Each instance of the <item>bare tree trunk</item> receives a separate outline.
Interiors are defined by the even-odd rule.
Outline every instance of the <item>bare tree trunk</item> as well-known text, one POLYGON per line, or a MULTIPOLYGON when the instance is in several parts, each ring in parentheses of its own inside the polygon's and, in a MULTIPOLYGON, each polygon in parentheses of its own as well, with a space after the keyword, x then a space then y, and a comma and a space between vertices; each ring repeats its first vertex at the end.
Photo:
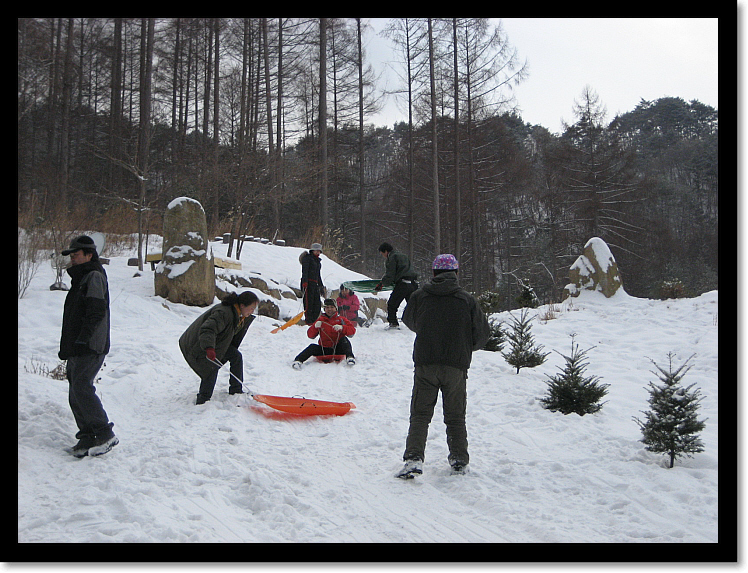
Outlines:
MULTIPOLYGON (((121 159, 121 150, 122 146, 121 135, 122 103, 122 18, 115 18, 112 64, 110 129, 109 154, 116 159, 121 159)), ((121 186, 120 170, 111 162, 110 169, 109 183, 112 189, 119 190, 121 186)))
POLYGON ((361 29, 361 19, 356 17, 357 27, 358 51, 359 106, 359 147, 358 151, 359 159, 359 184, 360 206, 360 242, 361 264, 362 269, 366 268, 366 241, 365 200, 366 196, 364 186, 364 113, 363 109, 364 105, 363 86, 363 59, 361 29))
POLYGON ((462 227, 462 215, 460 183, 459 162, 459 87, 458 64, 457 23, 457 19, 453 17, 454 82, 454 106, 455 110, 454 125, 454 159, 455 181, 455 254, 459 261, 461 257, 462 251, 461 237, 462 227))
POLYGON ((150 136, 151 94, 152 60, 155 23, 154 17, 141 20, 141 65, 140 88, 140 123, 138 153, 140 180, 140 193, 138 211, 138 269, 143 272, 143 214, 145 207, 146 184, 148 176, 148 160, 150 136))
POLYGON ((470 196, 471 210, 471 234, 473 255, 472 260, 473 282, 472 287, 474 292, 478 293, 482 292, 481 260, 482 256, 480 244, 480 223, 478 199, 474 176, 473 146, 472 123, 473 125, 470 63, 469 42, 466 31, 466 75, 467 103, 467 138, 468 160, 468 184, 470 196))
POLYGON ((284 180, 282 156, 284 143, 282 118, 283 112, 283 51, 284 47, 283 42, 283 18, 278 18, 278 55, 277 78, 276 132, 276 150, 274 154, 275 160, 275 168, 276 188, 273 195, 273 212, 276 232, 281 229, 281 202, 284 186, 284 180))
POLYGON ((411 55, 411 40, 409 19, 405 18, 406 36, 406 52, 408 84, 408 170, 409 192, 408 223, 409 247, 408 257, 413 262, 415 253, 415 241, 414 220, 415 198, 414 175, 413 167, 414 163, 413 138, 413 97, 411 55))
POLYGON ((220 76, 219 69, 220 55, 219 57, 220 37, 220 18, 214 18, 214 58, 215 62, 214 67, 214 102, 213 133, 215 158, 217 162, 219 142, 219 105, 220 101, 219 94, 220 76))
POLYGON ((327 18, 320 18, 320 71, 319 118, 321 165, 321 191, 322 218, 323 240, 326 241, 328 233, 328 184, 327 161, 327 103, 326 99, 327 81, 326 83, 327 22, 327 18))
POLYGON ((68 18, 66 49, 63 76, 62 105, 62 120, 60 134, 60 149, 59 153, 60 171, 60 196, 61 208, 67 210, 69 206, 68 201, 69 152, 70 124, 70 114, 72 87, 72 58, 73 50, 74 18, 68 18))
POLYGON ((429 49, 430 71, 431 106, 432 126, 432 156, 433 178, 434 225, 434 255, 439 254, 441 250, 440 225, 439 187, 438 174, 438 155, 437 132, 437 106, 435 88, 435 68, 432 19, 428 18, 429 49))

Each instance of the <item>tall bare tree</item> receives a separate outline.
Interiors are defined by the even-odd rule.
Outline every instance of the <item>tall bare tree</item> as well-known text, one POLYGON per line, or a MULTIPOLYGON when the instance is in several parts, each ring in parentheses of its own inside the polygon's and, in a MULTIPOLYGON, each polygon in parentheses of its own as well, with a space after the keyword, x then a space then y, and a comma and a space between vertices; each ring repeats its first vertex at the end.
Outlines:
POLYGON ((439 183, 438 143, 437 114, 437 102, 435 76, 435 57, 432 18, 428 18, 429 58, 430 69, 429 73, 430 83, 431 118, 432 126, 432 160, 433 210, 434 232, 434 255, 441 253, 441 233, 440 210, 439 183))
POLYGON ((323 237, 326 242, 329 230, 328 199, 328 176, 327 153, 327 39, 327 18, 319 18, 319 25, 320 36, 319 47, 319 79, 320 83, 319 92, 319 124, 320 144, 321 196, 323 237))
POLYGON ((155 18, 142 18, 141 23, 141 66, 140 99, 140 121, 138 151, 138 165, 140 185, 140 191, 138 205, 138 270, 143 271, 143 219, 145 207, 146 186, 149 176, 149 157, 151 133, 151 102, 153 51, 155 24, 155 18))

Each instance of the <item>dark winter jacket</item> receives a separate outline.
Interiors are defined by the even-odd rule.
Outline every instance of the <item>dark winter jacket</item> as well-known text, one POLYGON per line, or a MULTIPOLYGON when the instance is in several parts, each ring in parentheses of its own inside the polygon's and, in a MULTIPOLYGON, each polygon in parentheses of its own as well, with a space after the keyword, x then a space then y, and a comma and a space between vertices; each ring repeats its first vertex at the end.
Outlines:
POLYGON ((465 370, 471 365, 472 352, 484 347, 490 336, 490 329, 488 321, 474 297, 459 286, 456 273, 446 272, 435 277, 428 283, 411 295, 403 314, 402 320, 408 328, 416 333, 413 355, 414 365, 419 366, 433 364, 446 365, 465 370))
POLYGON ((299 258, 302 267, 301 288, 302 290, 306 290, 308 282, 316 283, 319 288, 319 292, 322 292, 324 289, 321 277, 321 261, 320 257, 313 254, 309 251, 304 251, 299 258))
POLYGON ((348 297, 338 296, 337 301, 337 306, 340 314, 349 320, 354 321, 357 319, 360 306, 360 302, 356 294, 350 291, 348 297))
POLYGON ((65 360, 72 356, 79 356, 87 354, 107 354, 110 347, 110 322, 108 281, 106 273, 99 260, 71 266, 67 271, 72 280, 71 288, 67 294, 64 305, 59 358, 65 360))
POLYGON ((385 273, 380 282, 384 286, 395 285, 402 280, 414 281, 417 280, 417 274, 413 269, 407 255, 396 250, 394 250, 389 253, 385 263, 385 273))
POLYGON ((307 336, 312 339, 319 336, 319 343, 321 347, 328 348, 335 347, 342 336, 353 336, 356 332, 356 327, 352 322, 336 313, 336 314, 329 318, 324 312, 308 329, 307 336), (334 326, 339 324, 343 326, 342 330, 338 331, 334 329, 334 326), (318 321, 322 323, 320 330, 315 326, 318 321))
POLYGON ((253 314, 241 321, 238 309, 234 306, 225 305, 221 303, 210 308, 200 316, 188 327, 179 340, 180 350, 191 368, 202 378, 218 367, 206 359, 206 349, 211 347, 215 349, 217 359, 223 363, 224 356, 230 345, 238 349, 248 328, 254 319, 253 314))

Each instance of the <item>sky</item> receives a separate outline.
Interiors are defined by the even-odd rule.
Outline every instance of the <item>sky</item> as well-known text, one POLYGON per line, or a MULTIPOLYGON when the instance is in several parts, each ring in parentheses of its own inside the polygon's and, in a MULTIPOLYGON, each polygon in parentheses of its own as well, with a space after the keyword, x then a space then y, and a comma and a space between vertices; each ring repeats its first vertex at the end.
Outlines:
MULTIPOLYGON (((516 48, 520 61, 528 61, 529 77, 513 91, 524 122, 541 125, 556 133, 562 132, 562 120, 572 124, 576 120, 573 111, 575 99, 579 100, 586 85, 591 87, 607 110, 606 121, 612 120, 616 114, 631 111, 644 99, 649 101, 664 97, 680 97, 686 101, 697 100, 718 109, 718 20, 693 18, 672 19, 652 18, 506 18, 494 20, 501 23, 510 44, 516 48)), ((367 52, 377 73, 382 73, 389 89, 394 89, 399 81, 386 62, 398 62, 388 40, 377 36, 389 19, 382 18, 369 20, 375 33, 369 33, 367 52)), ((371 121, 377 125, 391 125, 408 117, 390 97, 383 111, 371 121)))

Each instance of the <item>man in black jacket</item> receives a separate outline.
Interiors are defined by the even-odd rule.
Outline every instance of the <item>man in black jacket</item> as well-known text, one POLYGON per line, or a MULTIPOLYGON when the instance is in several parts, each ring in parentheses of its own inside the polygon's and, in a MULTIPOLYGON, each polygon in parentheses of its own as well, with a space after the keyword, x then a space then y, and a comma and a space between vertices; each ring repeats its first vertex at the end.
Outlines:
POLYGON ((375 287, 375 292, 379 292, 384 287, 393 285, 393 290, 388 300, 387 306, 388 312, 388 324, 385 329, 399 329, 397 312, 403 300, 407 302, 411 294, 418 288, 417 273, 413 270, 409 258, 403 253, 396 250, 391 244, 385 242, 380 245, 378 250, 385 260, 385 274, 375 287))
POLYGON ((489 323, 474 297, 460 287, 457 280, 458 261, 452 254, 443 254, 436 257, 432 266, 434 276, 431 282, 414 292, 410 297, 402 318, 407 327, 416 333, 413 355, 415 371, 410 410, 410 425, 403 458, 405 464, 396 477, 407 479, 421 473, 428 430, 440 389, 441 390, 449 453, 448 460, 454 473, 465 473, 469 461, 467 433, 465 424, 467 372, 471 364, 472 352, 484 347, 490 336, 489 323))
POLYGON ((305 313, 305 321, 308 326, 315 323, 321 312, 321 297, 326 293, 321 277, 321 259, 322 245, 319 243, 313 243, 308 251, 303 251, 299 258, 302 267, 301 288, 303 294, 303 298, 305 313))
POLYGON ((79 430, 75 437, 80 440, 70 451, 74 456, 101 455, 111 450, 119 441, 112 431, 112 425, 94 389, 95 378, 102 365, 110 346, 109 290, 106 273, 100 262, 93 239, 87 236, 80 236, 72 241, 69 248, 62 251, 62 255, 71 257, 71 265, 67 271, 73 281, 65 300, 63 316, 59 358, 67 361, 67 376, 69 383, 69 403, 79 430))

